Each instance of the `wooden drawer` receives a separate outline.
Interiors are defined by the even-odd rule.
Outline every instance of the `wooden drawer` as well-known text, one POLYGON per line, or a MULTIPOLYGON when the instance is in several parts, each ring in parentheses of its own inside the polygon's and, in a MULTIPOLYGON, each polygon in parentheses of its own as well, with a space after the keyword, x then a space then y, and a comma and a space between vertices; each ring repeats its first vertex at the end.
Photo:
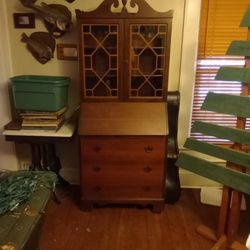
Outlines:
POLYGON ((132 164, 132 163, 128 165, 123 162, 115 164, 103 163, 98 165, 90 163, 82 163, 81 177, 82 185, 81 184, 83 197, 93 197, 97 198, 101 196, 103 197, 135 198, 144 197, 161 197, 163 192, 164 182, 164 162, 161 162, 161 164, 132 164))
POLYGON ((81 137, 81 154, 85 162, 91 161, 94 159, 98 159, 104 162, 117 162, 115 161, 123 162, 141 162, 141 161, 145 162, 149 160, 149 159, 161 162, 164 160, 165 156, 166 137, 161 136, 133 137, 134 136, 128 137, 129 136, 124 137, 120 136, 116 137, 97 137, 81 137))

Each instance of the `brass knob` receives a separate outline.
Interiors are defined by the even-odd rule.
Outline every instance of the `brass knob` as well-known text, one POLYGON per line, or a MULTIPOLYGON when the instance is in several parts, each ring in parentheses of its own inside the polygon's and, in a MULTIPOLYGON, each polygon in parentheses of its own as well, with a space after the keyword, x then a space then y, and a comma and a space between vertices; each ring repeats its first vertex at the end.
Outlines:
POLYGON ((93 171, 98 172, 101 170, 101 167, 97 165, 96 164, 93 168, 93 171))
POLYGON ((95 152, 99 152, 101 149, 102 148, 98 145, 95 145, 93 148, 93 149, 95 152))
POLYGON ((147 164, 144 168, 144 172, 148 173, 152 171, 152 168, 148 165, 147 164))
POLYGON ((146 146, 148 147, 144 147, 145 152, 147 153, 151 153, 153 151, 153 147, 151 146, 146 146))

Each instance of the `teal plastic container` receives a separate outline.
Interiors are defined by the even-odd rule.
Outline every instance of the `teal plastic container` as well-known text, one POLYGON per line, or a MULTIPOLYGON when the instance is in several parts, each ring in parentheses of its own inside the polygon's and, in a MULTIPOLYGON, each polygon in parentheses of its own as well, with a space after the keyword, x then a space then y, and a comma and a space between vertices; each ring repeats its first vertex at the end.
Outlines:
POLYGON ((12 86, 14 101, 15 108, 19 110, 44 111, 56 111, 62 108, 67 105, 68 99, 68 88, 70 81, 70 77, 58 76, 51 76, 29 75, 23 75, 10 78, 12 86))

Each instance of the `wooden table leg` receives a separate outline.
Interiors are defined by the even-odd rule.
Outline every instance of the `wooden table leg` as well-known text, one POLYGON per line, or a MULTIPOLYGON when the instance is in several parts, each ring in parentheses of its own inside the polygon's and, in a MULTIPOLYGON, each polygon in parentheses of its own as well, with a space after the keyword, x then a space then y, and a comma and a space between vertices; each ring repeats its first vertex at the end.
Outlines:
POLYGON ((57 175, 59 184, 65 185, 69 185, 69 183, 59 174, 61 167, 62 169, 61 163, 59 157, 57 157, 56 152, 55 144, 51 143, 52 144, 47 144, 45 145, 47 150, 46 149, 48 169, 56 173, 57 175))

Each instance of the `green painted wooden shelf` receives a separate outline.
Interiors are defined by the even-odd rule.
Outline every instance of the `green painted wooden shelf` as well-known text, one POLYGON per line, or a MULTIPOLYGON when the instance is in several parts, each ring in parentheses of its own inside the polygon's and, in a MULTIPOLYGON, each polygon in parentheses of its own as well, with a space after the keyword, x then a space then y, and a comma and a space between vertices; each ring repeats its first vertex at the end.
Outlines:
POLYGON ((185 143, 184 146, 186 148, 197 151, 198 152, 210 155, 224 160, 233 163, 246 167, 250 169, 250 154, 241 151, 237 151, 230 148, 204 142, 200 141, 190 138, 188 138, 185 143))
POLYGON ((196 121, 193 125, 192 128, 192 132, 198 133, 202 133, 209 136, 213 136, 221 139, 225 139, 234 142, 247 145, 250 145, 250 132, 244 130, 233 128, 225 127, 214 124, 209 123, 200 121, 196 121))
POLYGON ((245 56, 250 56, 250 41, 232 41, 226 53, 226 55, 245 56))
POLYGON ((216 112, 225 114, 234 115, 247 118, 250 117, 250 98, 248 97, 239 96, 226 94, 221 94, 210 92, 209 92, 206 97, 202 105, 201 109, 203 110, 216 112))
POLYGON ((246 68, 228 67, 220 67, 215 78, 215 80, 233 81, 237 81, 250 84, 250 68, 246 68))
POLYGON ((181 153, 178 158, 176 165, 190 171, 207 178, 211 179, 224 185, 245 193, 250 195, 250 175, 242 173, 238 171, 233 170, 229 168, 224 167, 214 163, 209 162, 193 156, 187 154, 181 153))
POLYGON ((246 11, 242 20, 240 24, 240 27, 250 27, 250 6, 246 11))

